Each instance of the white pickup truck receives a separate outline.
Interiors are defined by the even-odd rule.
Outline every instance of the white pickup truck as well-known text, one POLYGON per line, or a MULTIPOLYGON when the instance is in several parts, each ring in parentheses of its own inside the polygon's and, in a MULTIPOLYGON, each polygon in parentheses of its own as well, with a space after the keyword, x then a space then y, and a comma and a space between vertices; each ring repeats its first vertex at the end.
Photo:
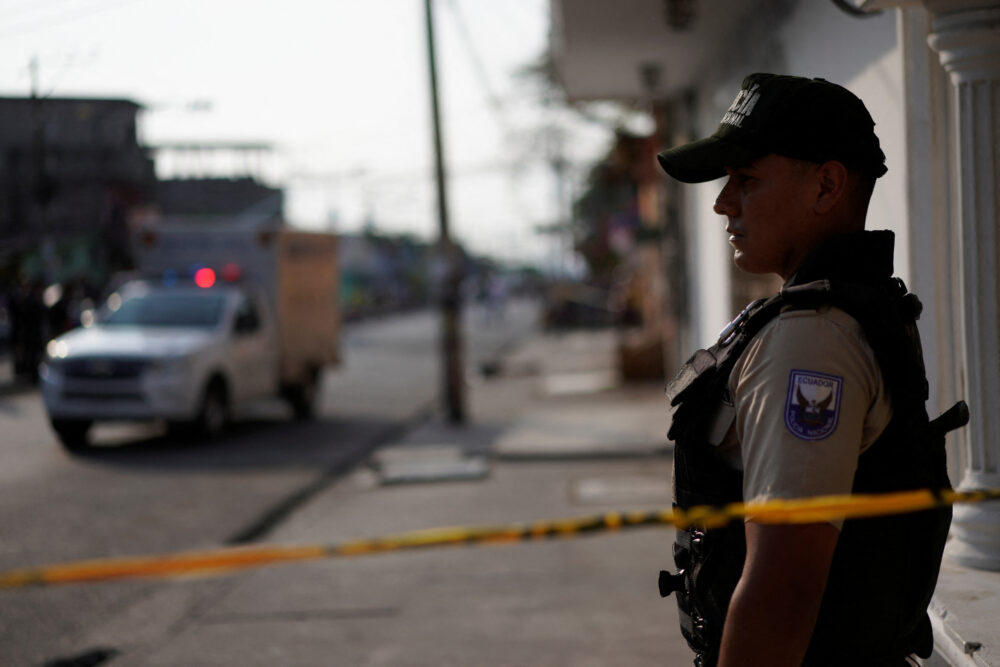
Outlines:
POLYGON ((68 451, 78 451, 89 446, 88 432, 93 422, 105 420, 164 420, 175 429, 213 438, 221 432, 236 408, 247 401, 280 394, 289 401, 297 417, 311 417, 321 368, 338 361, 336 239, 333 235, 281 230, 263 232, 187 229, 146 230, 140 237, 140 261, 145 277, 124 283, 108 297, 93 325, 74 330, 50 341, 39 373, 44 403, 54 431, 68 451))

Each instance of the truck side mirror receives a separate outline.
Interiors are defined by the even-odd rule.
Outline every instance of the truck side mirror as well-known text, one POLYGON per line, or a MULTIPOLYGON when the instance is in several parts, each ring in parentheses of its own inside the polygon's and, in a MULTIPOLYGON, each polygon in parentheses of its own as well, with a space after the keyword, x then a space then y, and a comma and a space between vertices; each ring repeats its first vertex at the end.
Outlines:
POLYGON ((237 334, 249 334, 259 329, 259 322, 255 312, 242 312, 237 315, 234 324, 234 332, 237 334))

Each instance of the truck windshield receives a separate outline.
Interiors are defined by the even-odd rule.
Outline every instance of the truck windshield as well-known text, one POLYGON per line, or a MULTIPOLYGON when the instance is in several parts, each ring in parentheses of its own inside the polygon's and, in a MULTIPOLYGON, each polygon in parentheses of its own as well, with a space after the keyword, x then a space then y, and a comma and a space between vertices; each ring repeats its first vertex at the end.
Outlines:
POLYGON ((122 325, 139 326, 193 327, 211 328, 218 324, 223 310, 224 296, 220 294, 207 292, 173 293, 167 292, 153 292, 124 300, 116 311, 111 312, 103 321, 104 325, 118 326, 122 325))

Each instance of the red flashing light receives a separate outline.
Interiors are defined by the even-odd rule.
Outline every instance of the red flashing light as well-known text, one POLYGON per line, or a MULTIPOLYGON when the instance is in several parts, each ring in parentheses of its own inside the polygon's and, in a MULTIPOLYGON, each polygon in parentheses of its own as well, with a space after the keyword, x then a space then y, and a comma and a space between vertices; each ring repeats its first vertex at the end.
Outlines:
POLYGON ((216 276, 214 271, 210 268, 202 268, 197 270, 194 276, 194 280, 197 286, 204 288, 212 287, 216 281, 216 276))
POLYGON ((223 268, 221 273, 223 281, 230 283, 232 283, 240 281, 242 277, 242 270, 239 264, 233 263, 228 263, 223 268))

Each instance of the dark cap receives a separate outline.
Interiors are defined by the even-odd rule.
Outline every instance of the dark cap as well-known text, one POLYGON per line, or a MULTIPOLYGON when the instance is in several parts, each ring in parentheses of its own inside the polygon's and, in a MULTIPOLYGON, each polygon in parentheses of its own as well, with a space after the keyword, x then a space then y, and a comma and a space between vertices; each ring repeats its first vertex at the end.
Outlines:
POLYGON ((824 80, 763 73, 757 73, 746 77, 736 98, 710 137, 668 150, 658 155, 659 164, 669 175, 682 182, 694 183, 712 180, 725 175, 725 167, 743 165, 761 156, 773 153, 787 157, 820 163, 832 160, 876 178, 886 173, 885 158, 874 130, 874 122, 862 101, 847 89, 824 80))

